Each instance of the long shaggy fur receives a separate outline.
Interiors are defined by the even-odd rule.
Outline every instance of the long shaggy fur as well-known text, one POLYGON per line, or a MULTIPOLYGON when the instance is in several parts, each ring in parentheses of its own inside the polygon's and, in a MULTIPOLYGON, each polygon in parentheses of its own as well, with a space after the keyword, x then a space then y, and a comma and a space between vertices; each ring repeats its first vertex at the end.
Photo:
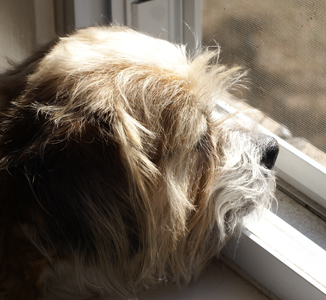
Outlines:
POLYGON ((50 44, 23 63, 0 77, 0 98, 2 102, 0 131, 0 299, 95 299, 111 295, 126 298, 135 298, 137 291, 165 282, 183 284, 196 278, 205 265, 219 252, 229 237, 234 235, 244 215, 268 205, 272 199, 275 185, 273 173, 260 162, 263 155, 258 136, 234 118, 225 114, 218 106, 218 99, 226 97, 228 89, 241 79, 242 73, 239 68, 228 69, 216 63, 217 52, 205 50, 192 58, 187 55, 185 48, 120 27, 84 29, 50 44))

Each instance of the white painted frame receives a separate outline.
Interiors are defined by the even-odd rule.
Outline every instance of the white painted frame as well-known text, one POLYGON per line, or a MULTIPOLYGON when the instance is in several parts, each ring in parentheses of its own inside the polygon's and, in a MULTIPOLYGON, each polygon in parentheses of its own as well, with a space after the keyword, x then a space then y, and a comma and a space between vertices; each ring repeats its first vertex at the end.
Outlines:
POLYGON ((278 140, 280 147, 280 154, 275 166, 278 170, 278 176, 326 209, 326 168, 303 153, 288 143, 281 139, 276 137, 278 140))
POLYGON ((242 235, 239 241, 234 239, 229 242, 223 250, 223 254, 233 261, 237 265, 254 279, 280 299, 285 300, 305 300, 309 299, 320 300, 326 300, 326 252, 321 248, 271 212, 266 210, 262 218, 258 224, 254 222, 247 222, 242 235))
POLYGON ((173 42, 187 44, 190 51, 194 50, 200 47, 201 35, 201 0, 157 0, 142 2, 131 0, 111 0, 111 11, 113 24, 125 25, 137 29, 173 42), (157 21, 156 15, 160 15, 161 20, 157 21))
MULTIPOLYGON (((173 42, 187 44, 188 50, 193 51, 200 47, 201 43, 201 0, 156 0, 141 2, 133 0, 111 0, 111 14, 112 18, 111 22, 114 24, 123 25, 134 28, 173 42)), ((102 25, 105 17, 107 4, 107 0, 74 0, 75 25, 76 29, 94 25, 102 25)))

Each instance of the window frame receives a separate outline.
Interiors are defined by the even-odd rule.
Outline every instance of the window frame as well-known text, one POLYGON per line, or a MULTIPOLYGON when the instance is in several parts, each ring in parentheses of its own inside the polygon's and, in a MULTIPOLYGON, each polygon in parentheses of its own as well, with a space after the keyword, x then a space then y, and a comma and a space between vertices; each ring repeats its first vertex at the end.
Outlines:
POLYGON ((326 251, 318 246, 291 226, 270 211, 266 210, 262 218, 259 222, 259 226, 254 222, 247 219, 240 240, 234 238, 228 242, 222 251, 222 260, 230 261, 245 271, 245 276, 249 277, 260 284, 278 298, 284 300, 304 300, 308 299, 321 300, 326 300, 326 279, 324 274, 326 267, 326 251))

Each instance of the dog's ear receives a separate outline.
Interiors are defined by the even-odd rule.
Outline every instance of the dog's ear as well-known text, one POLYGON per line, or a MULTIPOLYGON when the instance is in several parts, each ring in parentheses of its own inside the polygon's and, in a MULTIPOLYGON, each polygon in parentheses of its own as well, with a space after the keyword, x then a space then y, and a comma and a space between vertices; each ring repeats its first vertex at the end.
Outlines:
MULTIPOLYGON (((23 94, 13 100, 3 112, 0 127, 0 148, 1 206, 7 215, 0 215, 1 220, 11 218, 10 222, 22 225, 26 236, 47 258, 53 251, 57 255, 69 256, 78 252, 80 257, 87 256, 87 260, 97 260, 105 258, 100 265, 103 272, 111 272, 111 282, 129 282, 131 279, 122 276, 133 276, 135 280, 144 269, 150 269, 149 258, 156 250, 150 244, 155 244, 154 218, 148 194, 151 190, 151 184, 156 178, 158 170, 147 154, 145 139, 153 138, 151 132, 122 107, 103 104, 103 93, 112 100, 111 90, 107 91, 106 86, 112 84, 109 78, 101 85, 95 83, 99 78, 95 76, 83 81, 82 76, 72 79, 59 77, 50 70, 42 77, 42 64, 30 75, 23 94), (127 261, 139 253, 143 256, 139 258, 140 266, 133 272, 128 272, 131 263, 127 261)), ((113 289, 119 290, 118 283, 113 289)))

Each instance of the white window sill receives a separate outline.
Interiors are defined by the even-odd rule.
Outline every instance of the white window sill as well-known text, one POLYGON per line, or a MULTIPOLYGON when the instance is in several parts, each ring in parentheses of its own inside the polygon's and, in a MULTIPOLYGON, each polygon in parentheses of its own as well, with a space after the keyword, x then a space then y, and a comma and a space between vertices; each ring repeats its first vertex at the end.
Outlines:
POLYGON ((309 299, 320 300, 326 300, 326 278, 325 274, 326 266, 326 254, 325 250, 321 248, 291 226, 271 212, 266 210, 263 217, 258 223, 254 222, 247 222, 240 241, 234 240, 230 241, 224 249, 223 254, 229 258, 256 281, 270 291, 277 297, 283 300, 305 300, 309 299))
POLYGON ((289 193, 289 189, 284 189, 286 188, 285 183, 278 180, 278 187, 276 191, 277 205, 277 209, 276 207, 271 210, 284 221, 297 230, 306 237, 326 251, 326 222, 324 215, 318 215, 315 210, 306 205, 307 199, 305 202, 301 200, 302 194, 301 195, 296 191, 291 190, 291 194, 289 193), (296 193, 293 195, 292 193, 296 193))

